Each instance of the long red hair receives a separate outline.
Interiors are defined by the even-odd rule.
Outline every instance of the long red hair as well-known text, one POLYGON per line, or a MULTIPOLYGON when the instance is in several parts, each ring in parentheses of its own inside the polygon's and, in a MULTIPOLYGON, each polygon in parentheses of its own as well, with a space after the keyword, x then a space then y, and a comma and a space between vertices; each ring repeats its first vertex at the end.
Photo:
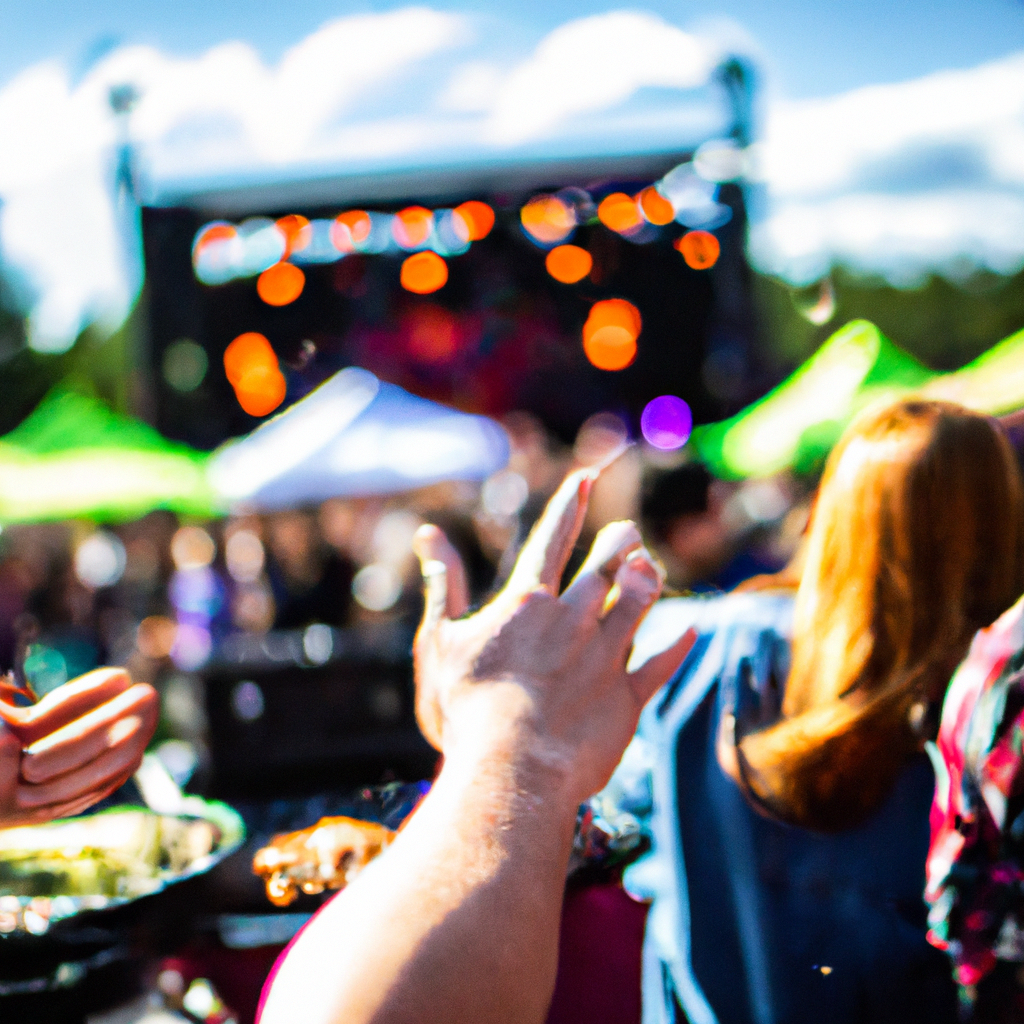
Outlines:
POLYGON ((940 700, 974 633, 997 617, 1024 592, 1024 486, 1010 445, 995 421, 952 404, 921 400, 903 400, 860 416, 844 435, 827 462, 808 536, 796 601, 791 665, 779 723, 739 739, 737 753, 742 775, 758 801, 793 823, 824 830, 842 829, 865 817, 884 799, 909 754, 921 745, 913 720, 918 711, 940 700))

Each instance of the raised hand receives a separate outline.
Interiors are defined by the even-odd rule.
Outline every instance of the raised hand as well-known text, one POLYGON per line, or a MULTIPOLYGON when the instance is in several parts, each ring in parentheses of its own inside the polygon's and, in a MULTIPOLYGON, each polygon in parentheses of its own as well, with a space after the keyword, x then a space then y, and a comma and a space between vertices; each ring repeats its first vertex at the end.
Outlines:
POLYGON ((425 610, 414 648, 417 688, 417 717, 425 737, 448 758, 462 750, 491 746, 525 749, 563 776, 568 789, 581 800, 606 782, 634 731, 641 708, 683 658, 694 640, 691 633, 632 673, 625 670, 636 628, 661 591, 662 577, 632 522, 609 523, 598 535, 579 573, 559 597, 558 584, 581 528, 594 473, 581 471, 570 475, 556 493, 523 548, 506 586, 488 605, 464 619, 468 598, 463 569, 455 550, 435 526, 422 527, 414 542, 425 580, 425 610))
POLYGON ((436 527, 422 527, 414 541, 426 582, 425 612, 414 646, 419 724, 428 738, 444 755, 444 765, 430 792, 382 856, 318 914, 292 946, 272 984, 263 1012, 263 1024, 300 1020, 313 1024, 435 1024, 540 1024, 546 1016, 557 965, 560 911, 578 804, 605 783, 633 734, 642 705, 682 660, 694 638, 690 634, 631 674, 626 667, 636 627, 661 590, 661 577, 632 523, 613 523, 600 532, 579 574, 560 596, 559 581, 581 526, 594 474, 580 471, 566 479, 528 539, 506 586, 487 606, 467 617, 465 574, 454 550, 436 527))
POLYGON ((81 812, 122 785, 136 770, 157 723, 159 697, 148 684, 134 684, 124 669, 106 668, 91 672, 58 688, 30 707, 16 708, 3 704, 0 728, 0 827, 37 823, 81 812))

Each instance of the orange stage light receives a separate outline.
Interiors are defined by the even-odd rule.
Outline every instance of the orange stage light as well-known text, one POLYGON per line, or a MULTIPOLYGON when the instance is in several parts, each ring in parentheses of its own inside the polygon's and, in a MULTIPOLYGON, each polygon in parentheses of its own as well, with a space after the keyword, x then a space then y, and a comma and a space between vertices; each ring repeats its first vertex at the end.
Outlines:
POLYGON ((431 210, 418 206, 413 206, 404 209, 396 214, 392 222, 392 233, 397 243, 404 248, 409 249, 415 248, 424 244, 430 236, 433 226, 433 214, 431 210))
POLYGON ((610 194, 602 200, 598 207, 598 218, 608 228, 618 233, 630 233, 642 225, 643 219, 634 199, 624 193, 619 192, 610 194))
POLYGON ((495 215, 493 209, 485 203, 478 201, 468 201, 455 208, 453 212, 462 222, 466 227, 466 241, 475 241, 485 238, 492 230, 495 220, 495 215))
POLYGON ((717 238, 712 233, 701 230, 694 230, 688 232, 673 243, 674 247, 681 252, 686 263, 693 269, 700 270, 712 267, 718 260, 720 253, 720 244, 717 238))
POLYGON ((586 356, 593 365, 603 370, 621 370, 633 362, 637 353, 637 340, 642 328, 642 320, 638 309, 630 302, 620 299, 611 299, 595 303, 583 328, 583 343, 586 356))
POLYGON ((675 212, 672 205, 655 187, 651 186, 641 191, 638 197, 638 203, 644 216, 650 224, 661 226, 671 223, 675 217, 675 212))
POLYGON ((283 261, 272 266, 259 275, 257 282, 257 291, 261 299, 270 306, 283 306, 295 301, 303 291, 306 276, 299 267, 283 261))
POLYGON ((402 264, 400 278, 401 284, 406 290, 419 294, 426 294, 436 291, 445 285, 448 279, 447 263, 436 253, 428 250, 408 256, 402 264))
POLYGON ((200 233, 194 243, 193 252, 197 254, 200 249, 213 242, 226 240, 236 237, 238 233, 234 226, 226 223, 213 223, 200 233))
POLYGON ((575 283, 583 279, 591 270, 593 263, 592 257, 588 251, 575 245, 560 245, 553 249, 547 254, 545 263, 548 273, 559 282, 569 284, 575 283))
POLYGON ((276 222, 276 226, 282 233, 286 240, 286 249, 284 258, 295 252, 305 249, 310 243, 312 236, 312 228, 308 219, 301 215, 293 214, 279 218, 276 222))
POLYGON ((614 325, 610 325, 593 332, 584 342, 584 351, 589 361, 597 368, 609 371, 616 371, 628 367, 635 359, 637 352, 637 342, 626 329, 614 325))
POLYGON ((223 360, 226 376, 232 386, 237 386, 244 376, 251 370, 258 367, 267 367, 277 370, 279 366, 277 356, 266 337, 258 332, 246 332, 235 338, 227 347, 224 353, 223 360))
POLYGON ((286 380, 278 367, 262 365, 249 368, 239 381, 235 388, 237 400, 245 412, 254 417, 266 416, 273 411, 283 402, 286 392, 286 380))
POLYGON ((574 229, 576 225, 575 213, 569 205, 557 197, 548 195, 536 197, 528 202, 521 210, 521 221, 525 230, 537 241, 546 245, 556 244, 564 240, 574 229))
POLYGON ((642 328, 642 321, 640 313, 635 305, 623 299, 609 299, 598 302, 593 305, 583 330, 585 336, 600 328, 607 326, 618 326, 632 333, 634 338, 639 336, 642 328))
POLYGON ((334 245, 340 252, 351 252, 354 246, 363 242, 368 238, 371 228, 371 220, 369 214, 362 210, 352 210, 341 213, 337 216, 331 226, 331 238, 334 245))

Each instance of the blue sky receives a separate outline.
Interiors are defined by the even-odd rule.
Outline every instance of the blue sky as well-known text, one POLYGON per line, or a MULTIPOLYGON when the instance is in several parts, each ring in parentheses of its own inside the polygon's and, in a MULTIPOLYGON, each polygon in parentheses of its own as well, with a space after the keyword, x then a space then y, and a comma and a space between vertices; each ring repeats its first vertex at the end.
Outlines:
MULTIPOLYGON (((821 0, 588 0, 518 0, 500 5, 472 0, 408 0, 359 6, 322 0, 130 0, 4 0, 0 21, 0 260, 23 281, 33 346, 51 352, 65 349, 89 319, 116 325, 139 285, 135 235, 112 198, 118 132, 108 103, 110 88, 131 82, 141 95, 130 120, 141 198, 151 203, 184 201, 214 183, 240 184, 487 160, 652 152, 710 143, 728 129, 727 110, 713 72, 730 52, 749 55, 761 71, 755 145, 739 156, 738 172, 751 186, 749 253, 754 266, 798 284, 813 283, 838 263, 912 287, 933 272, 959 277, 977 267, 1008 274, 1024 269, 1024 0, 872 0, 830 5, 821 0)), ((696 163, 685 171, 711 181, 696 163)))
MULTIPOLYGON (((655 12, 681 27, 695 27, 716 19, 729 19, 748 35, 760 50, 772 93, 792 99, 832 95, 860 85, 905 81, 937 70, 969 68, 1024 47, 1024 0, 861 0, 839 4, 815 0, 648 0, 635 6, 655 12)), ((74 70, 85 70, 91 54, 97 56, 113 43, 145 42, 177 56, 193 56, 220 42, 237 38, 251 43, 268 63, 328 20, 346 14, 394 9, 398 3, 342 3, 326 0, 68 0, 5 0, 0 31, 0 85, 31 65, 48 58, 61 58, 74 70)), ((485 31, 491 14, 501 19, 503 32, 520 35, 509 43, 529 44, 566 19, 609 10, 616 4, 557 0, 517 0, 512 4, 457 2, 436 5, 442 9, 477 14, 485 31)))

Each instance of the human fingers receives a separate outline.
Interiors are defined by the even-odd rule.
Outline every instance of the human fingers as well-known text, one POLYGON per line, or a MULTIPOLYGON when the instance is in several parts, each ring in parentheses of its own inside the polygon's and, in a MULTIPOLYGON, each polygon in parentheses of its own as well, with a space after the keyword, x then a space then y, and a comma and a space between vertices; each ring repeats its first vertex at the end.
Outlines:
POLYGON ((43 697, 37 704, 23 708, 16 708, 0 703, 0 716, 25 747, 123 693, 131 686, 130 675, 122 668, 101 668, 70 681, 43 697))
POLYGON ((647 611, 660 594, 664 577, 663 572, 646 549, 641 547, 635 549, 628 554, 616 573, 614 587, 607 602, 610 606, 603 618, 601 632, 604 639, 616 652, 616 657, 621 657, 624 663, 634 635, 647 611))
POLYGON ((581 530, 593 481, 597 471, 587 469, 576 471, 568 475, 548 503, 522 548, 503 592, 521 597, 541 585, 556 595, 560 579, 581 530))
POLYGON ((419 560, 426 584, 439 572, 434 563, 440 563, 444 568, 445 591, 425 594, 427 601, 434 603, 429 609, 435 617, 457 618, 465 614, 469 606, 469 593, 464 566, 458 552, 439 528, 432 524, 425 524, 418 529, 413 539, 413 549, 419 560))
POLYGON ((635 524, 629 521, 619 521, 608 524, 599 531, 580 570, 560 598, 563 603, 573 605, 585 612, 591 610, 596 614, 600 611, 615 581, 616 574, 628 555, 642 545, 640 534, 635 524))
POLYGON ((26 825, 43 824, 58 819, 72 817, 83 812, 97 803, 114 790, 101 790, 61 803, 17 811, 14 824, 19 825, 26 825))
POLYGON ((696 631, 691 627, 667 649, 655 655, 634 671, 629 674, 628 678, 639 707, 643 706, 672 675, 679 667, 692 649, 697 637, 696 631))
POLYGON ((40 784, 25 783, 18 787, 18 806, 28 809, 72 801, 99 790, 112 788, 120 778, 135 771, 141 761, 150 730, 143 720, 127 723, 133 728, 118 729, 116 725, 111 731, 110 744, 100 755, 86 764, 66 772, 40 784))
POLYGON ((20 778, 21 744, 17 737, 0 722, 0 828, 7 827, 7 821, 20 778))
POLYGON ((131 741, 141 754, 155 727, 158 710, 158 699, 155 691, 147 684, 136 684, 120 695, 44 737, 27 748, 22 763, 21 775, 28 783, 39 784, 86 765, 123 741, 131 741))

